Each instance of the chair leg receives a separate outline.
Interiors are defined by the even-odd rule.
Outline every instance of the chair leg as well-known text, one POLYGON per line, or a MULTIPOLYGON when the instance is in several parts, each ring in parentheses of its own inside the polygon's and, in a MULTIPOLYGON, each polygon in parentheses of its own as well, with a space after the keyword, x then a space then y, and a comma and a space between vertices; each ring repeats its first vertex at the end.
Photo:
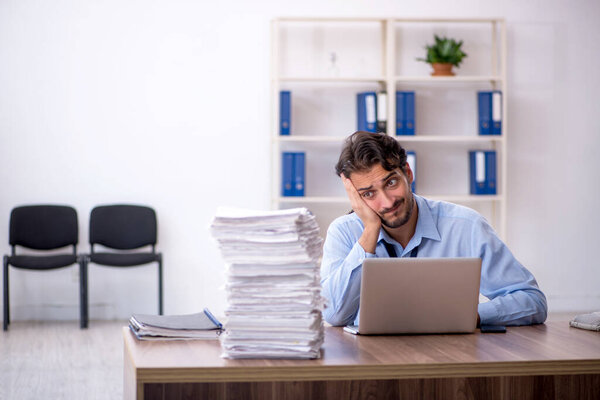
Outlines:
POLYGON ((10 310, 9 303, 9 286, 8 263, 8 256, 5 255, 3 261, 3 331, 7 331, 10 319, 9 310, 10 310))
POLYGON ((159 288, 158 286, 159 296, 159 315, 163 315, 163 277, 162 258, 162 254, 160 254, 158 260, 158 280, 159 288))
POLYGON ((87 290, 88 286, 87 281, 87 261, 85 255, 79 258, 80 278, 80 328, 83 329, 88 327, 88 297, 87 290))

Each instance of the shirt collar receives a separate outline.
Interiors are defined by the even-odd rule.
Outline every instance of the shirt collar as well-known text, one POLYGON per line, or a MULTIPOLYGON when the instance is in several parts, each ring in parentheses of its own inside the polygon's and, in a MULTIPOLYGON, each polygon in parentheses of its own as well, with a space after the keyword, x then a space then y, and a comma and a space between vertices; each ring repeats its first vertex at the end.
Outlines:
MULTIPOLYGON (((441 237, 437 228, 426 199, 415 194, 413 194, 418 207, 418 218, 415 233, 407 246, 407 251, 419 245, 423 238, 440 241, 441 237)), ((388 233, 382 227, 379 234, 378 243, 384 240, 392 245, 397 242, 390 237, 388 233)))

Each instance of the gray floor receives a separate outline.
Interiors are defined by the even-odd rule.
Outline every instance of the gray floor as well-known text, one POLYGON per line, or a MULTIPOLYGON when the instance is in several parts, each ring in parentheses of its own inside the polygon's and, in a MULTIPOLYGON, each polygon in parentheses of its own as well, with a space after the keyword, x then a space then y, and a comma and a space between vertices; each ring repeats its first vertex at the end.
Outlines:
POLYGON ((122 399, 123 381, 123 350, 122 327, 127 325, 127 321, 91 321, 88 329, 80 330, 78 321, 68 322, 22 322, 16 321, 11 323, 8 332, 0 332, 0 400, 27 399, 122 399))

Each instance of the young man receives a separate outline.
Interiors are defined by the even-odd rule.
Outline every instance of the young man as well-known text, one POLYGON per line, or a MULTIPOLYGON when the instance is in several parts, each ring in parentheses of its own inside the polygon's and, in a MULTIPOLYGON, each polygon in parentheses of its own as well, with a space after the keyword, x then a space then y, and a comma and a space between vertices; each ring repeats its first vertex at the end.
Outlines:
POLYGON ((323 294, 329 301, 324 313, 325 319, 333 325, 358 324, 358 314, 362 263, 366 257, 478 257, 482 259, 480 292, 491 300, 478 305, 480 324, 497 325, 518 325, 544 323, 547 313, 546 299, 531 273, 519 263, 483 217, 471 209, 445 202, 428 200, 410 192, 413 174, 406 160, 406 152, 394 138, 383 134, 356 132, 347 139, 336 167, 336 173, 341 177, 354 212, 338 218, 330 225, 325 242, 321 269, 323 294))

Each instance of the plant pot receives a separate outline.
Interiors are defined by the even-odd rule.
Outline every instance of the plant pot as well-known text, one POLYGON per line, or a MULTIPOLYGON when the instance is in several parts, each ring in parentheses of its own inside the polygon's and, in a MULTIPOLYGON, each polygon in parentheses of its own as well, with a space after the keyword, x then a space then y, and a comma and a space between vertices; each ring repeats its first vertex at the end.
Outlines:
POLYGON ((452 64, 448 63, 432 63, 433 70, 434 70, 431 74, 431 76, 452 76, 456 75, 452 72, 452 64))

